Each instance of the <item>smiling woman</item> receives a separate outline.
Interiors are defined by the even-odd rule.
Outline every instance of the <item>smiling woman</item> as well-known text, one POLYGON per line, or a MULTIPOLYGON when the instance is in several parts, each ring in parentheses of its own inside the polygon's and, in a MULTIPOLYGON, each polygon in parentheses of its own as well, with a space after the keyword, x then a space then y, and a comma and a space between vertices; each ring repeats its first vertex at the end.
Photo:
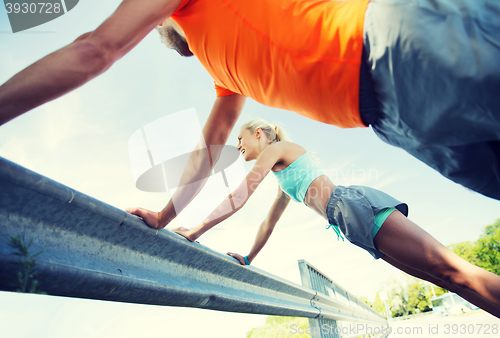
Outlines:
POLYGON ((452 291, 494 315, 500 318, 500 277, 463 260, 406 217, 409 213, 407 205, 378 190, 364 186, 337 186, 328 178, 302 146, 286 140, 283 131, 261 119, 257 119, 248 122, 243 125, 238 136, 238 148, 245 161, 257 160, 255 164, 239 187, 234 191, 202 222, 191 230, 181 227, 173 230, 192 242, 210 229, 231 216, 243 207, 265 177, 271 170, 277 178, 280 187, 278 195, 267 216, 260 226, 253 246, 247 257, 231 252, 226 253, 235 258, 243 265, 250 265, 267 242, 275 226, 291 200, 302 202, 331 223, 326 228, 332 228, 342 240, 342 233, 353 244, 367 251, 376 259, 382 258, 386 262, 407 273, 452 291))

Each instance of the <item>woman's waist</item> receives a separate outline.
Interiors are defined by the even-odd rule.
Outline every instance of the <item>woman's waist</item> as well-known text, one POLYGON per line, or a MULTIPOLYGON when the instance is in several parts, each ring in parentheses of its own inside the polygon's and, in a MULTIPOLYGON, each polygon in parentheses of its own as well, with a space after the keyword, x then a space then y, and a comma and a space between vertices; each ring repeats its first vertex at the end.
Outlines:
POLYGON ((326 218, 326 207, 328 203, 329 199, 333 192, 336 187, 327 175, 323 175, 316 178, 310 185, 307 191, 304 199, 304 203, 318 213, 326 218))

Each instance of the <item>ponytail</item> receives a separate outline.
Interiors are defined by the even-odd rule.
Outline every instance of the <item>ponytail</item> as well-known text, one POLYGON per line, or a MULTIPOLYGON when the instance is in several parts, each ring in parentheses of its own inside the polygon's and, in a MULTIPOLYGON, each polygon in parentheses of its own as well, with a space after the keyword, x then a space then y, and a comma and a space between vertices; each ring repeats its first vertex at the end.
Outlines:
POLYGON ((263 119, 259 118, 247 122, 243 124, 241 128, 245 128, 253 133, 256 129, 260 128, 266 135, 270 144, 275 143, 281 141, 286 141, 290 140, 287 135, 285 131, 274 124, 269 123, 263 119))

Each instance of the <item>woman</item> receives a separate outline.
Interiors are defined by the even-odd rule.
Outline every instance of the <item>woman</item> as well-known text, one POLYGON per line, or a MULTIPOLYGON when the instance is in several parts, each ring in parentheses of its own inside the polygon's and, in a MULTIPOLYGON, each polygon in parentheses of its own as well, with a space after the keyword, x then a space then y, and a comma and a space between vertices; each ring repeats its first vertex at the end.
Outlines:
MULTIPOLYGON (((327 220, 340 237, 339 228, 347 239, 354 244, 366 250, 376 259, 380 258, 399 269, 411 275, 428 281, 458 294, 469 301, 500 318, 500 276, 496 275, 471 264, 459 257, 407 218, 408 209, 407 205, 378 190, 361 186, 335 186, 317 165, 308 152, 298 144, 288 141, 283 131, 261 119, 256 119, 243 124, 238 137, 238 148, 245 161, 257 160, 255 165, 240 186, 221 203, 201 224, 190 230, 183 227, 173 230, 193 242, 209 229, 228 218, 242 207, 271 170, 276 176, 280 186, 279 193, 266 218, 259 228, 254 244, 248 255, 244 257, 236 253, 227 253, 244 265, 249 265, 266 243, 275 226, 291 199, 304 203, 327 220)), ((152 226, 148 221, 154 213, 143 209, 128 210, 141 217, 152 226)))

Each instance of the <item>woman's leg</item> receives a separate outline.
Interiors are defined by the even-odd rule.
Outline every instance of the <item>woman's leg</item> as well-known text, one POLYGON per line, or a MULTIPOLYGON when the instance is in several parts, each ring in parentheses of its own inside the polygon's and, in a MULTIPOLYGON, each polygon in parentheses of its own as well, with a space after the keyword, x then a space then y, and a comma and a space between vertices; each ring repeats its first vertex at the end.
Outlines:
MULTIPOLYGON (((375 246, 395 262, 399 262, 403 265, 422 272, 446 283, 461 289, 469 289, 500 308, 500 276, 494 274, 471 264, 458 256, 452 251, 444 246, 398 211, 394 211, 386 220, 374 239, 375 246)), ((495 311, 494 315, 500 318, 500 311, 495 311)), ((476 305, 483 308, 476 300, 476 305)))
POLYGON ((388 263, 401 270, 415 277, 425 280, 434 284, 457 294, 471 303, 479 307, 493 315, 497 316, 500 312, 500 307, 492 303, 470 289, 466 288, 462 288, 452 284, 443 281, 425 273, 419 270, 414 269, 399 262, 386 255, 381 258, 388 263))

